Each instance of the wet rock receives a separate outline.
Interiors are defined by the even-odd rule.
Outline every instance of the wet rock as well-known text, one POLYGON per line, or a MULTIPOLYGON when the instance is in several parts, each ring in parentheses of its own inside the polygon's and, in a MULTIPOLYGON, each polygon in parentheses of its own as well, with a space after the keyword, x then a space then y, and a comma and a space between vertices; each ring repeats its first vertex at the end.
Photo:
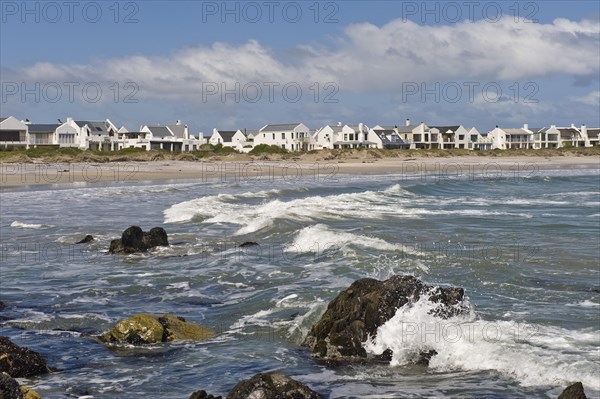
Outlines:
POLYGON ((88 243, 94 241, 94 237, 91 235, 86 235, 83 239, 77 242, 76 244, 83 244, 88 243))
POLYGON ((5 372, 14 378, 25 378, 45 374, 51 371, 47 365, 46 360, 38 353, 26 348, 20 347, 11 342, 8 338, 0 336, 0 372, 5 372))
POLYGON ((587 395, 586 397, 583 386, 581 382, 577 382, 569 386, 559 395, 558 399, 587 399, 587 395))
POLYGON ((3 310, 6 306, 1 300, 0 303, 0 310, 3 310))
POLYGON ((112 329, 101 337, 102 341, 110 343, 128 343, 134 345, 140 345, 153 344, 178 340, 192 340, 199 341, 209 339, 216 335, 215 331, 187 321, 183 318, 170 315, 164 315, 159 317, 142 313, 121 321, 116 324, 112 329))
POLYGON ((227 395, 227 399, 316 399, 320 399, 322 396, 305 385, 289 377, 277 372, 272 372, 264 374, 260 373, 248 380, 243 381, 237 384, 227 395))
POLYGON ((139 226, 131 226, 123 232, 120 239, 116 239, 111 241, 109 249, 109 253, 121 253, 119 252, 130 253, 145 252, 149 249, 159 246, 169 246, 168 237, 166 232, 163 228, 159 227, 152 228, 149 232, 144 232, 139 226))
POLYGON ((21 391, 18 383, 16 380, 6 373, 0 373, 0 398, 7 399, 23 399, 23 395, 21 391))
POLYGON ((251 247, 255 246, 259 246, 259 244, 255 242, 245 242, 238 246, 241 248, 251 247))
MULTIPOLYGON (((463 288, 443 288, 426 285, 415 277, 397 275, 383 281, 368 278, 355 281, 349 288, 343 291, 330 303, 324 315, 311 329, 302 345, 310 348, 313 358, 329 362, 352 361, 367 361, 368 355, 362 344, 370 337, 375 337, 379 328, 395 315, 397 309, 411 301, 417 302, 422 294, 428 294, 430 301, 439 304, 432 313, 437 317, 446 318, 469 311, 469 306, 463 301, 464 293, 463 288)), ((391 352, 387 351, 373 358, 377 360, 391 360, 391 352)), ((419 363, 426 364, 435 353, 423 353, 419 363)))
POLYGON ((222 396, 214 396, 206 393, 206 391, 202 390, 201 390, 193 393, 189 398, 190 399, 223 399, 222 396))

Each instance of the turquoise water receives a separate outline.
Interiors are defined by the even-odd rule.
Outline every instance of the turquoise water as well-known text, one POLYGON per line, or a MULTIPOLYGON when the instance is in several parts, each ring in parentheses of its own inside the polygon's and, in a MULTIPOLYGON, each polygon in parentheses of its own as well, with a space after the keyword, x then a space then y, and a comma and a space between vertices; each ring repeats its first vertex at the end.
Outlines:
POLYGON ((259 372, 279 370, 302 381, 331 398, 484 397, 494 398, 555 397, 569 382, 582 381, 589 397, 600 397, 600 172, 596 169, 536 171, 503 178, 488 176, 340 176, 320 180, 143 182, 11 189, 2 190, 0 299, 7 304, 0 334, 42 353, 63 372, 23 381, 48 398, 187 398, 194 390, 203 389, 215 394, 226 394, 236 383, 259 372), (429 283, 464 287, 475 312, 470 317, 441 323, 427 318, 424 304, 401 310, 372 347, 396 348, 393 364, 331 368, 315 363, 299 343, 333 297, 359 277, 386 278, 393 274, 414 274, 429 283), (218 339, 201 343, 178 343, 142 349, 124 348, 109 350, 89 337, 104 332, 118 320, 140 312, 172 313, 219 331, 218 339), (106 253, 109 242, 130 225, 165 227, 172 245, 142 255, 114 256, 106 253), (428 368, 412 366, 405 361, 412 351, 435 347, 439 354, 428 368), (88 233, 98 239, 89 245, 72 245, 88 233), (236 247, 244 241, 257 241, 261 246, 242 250, 236 247), (409 324, 414 328, 408 337, 405 327, 409 324))

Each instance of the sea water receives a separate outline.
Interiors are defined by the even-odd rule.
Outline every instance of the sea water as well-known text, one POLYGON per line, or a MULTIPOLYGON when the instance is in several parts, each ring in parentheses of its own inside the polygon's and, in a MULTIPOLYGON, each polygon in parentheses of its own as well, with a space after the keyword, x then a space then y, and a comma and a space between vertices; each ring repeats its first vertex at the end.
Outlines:
POLYGON ((481 397, 496 398, 555 397, 571 382, 582 381, 589 397, 600 398, 600 177, 598 169, 543 170, 518 176, 340 175, 326 179, 245 179, 87 184, 6 189, 2 190, 0 298, 8 306, 1 314, 0 334, 43 354, 60 372, 21 381, 48 398, 186 398, 197 389, 224 395, 238 382, 257 373, 279 370, 331 398, 406 398, 481 397), (413 274, 429 284, 464 287, 472 312, 443 321, 428 315, 432 305, 424 300, 402 307, 364 346, 371 354, 394 350, 391 363, 330 367, 314 362, 301 342, 331 300, 356 279, 367 277, 384 279, 394 274, 413 274), (216 330, 219 337, 207 342, 180 342, 141 348, 124 347, 108 348, 93 340, 119 320, 141 312, 156 314, 171 313, 216 330), (142 254, 108 255, 109 242, 131 225, 166 228, 171 245, 142 254), (424 350, 437 350, 428 367, 413 365, 414 357, 424 350), (88 233, 96 238, 91 244, 74 245, 88 233), (238 248, 245 241, 257 242, 259 246, 238 248))

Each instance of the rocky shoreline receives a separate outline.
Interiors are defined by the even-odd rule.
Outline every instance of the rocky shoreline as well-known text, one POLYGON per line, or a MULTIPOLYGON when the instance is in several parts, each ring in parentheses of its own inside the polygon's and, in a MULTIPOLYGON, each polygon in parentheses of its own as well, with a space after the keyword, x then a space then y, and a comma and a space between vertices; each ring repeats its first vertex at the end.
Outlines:
MULTIPOLYGON (((308 350, 307 356, 328 366, 332 365, 389 361, 392 355, 389 350, 379 355, 368 354, 364 345, 367 340, 376 336, 380 327, 393 318, 399 308, 415 303, 424 297, 432 304, 430 315, 441 320, 470 312, 471 308, 463 289, 458 287, 440 287, 429 285, 411 275, 395 275, 384 281, 367 278, 357 280, 330 302, 325 312, 312 327, 302 343, 308 350)), ((187 321, 183 318, 171 314, 159 315, 140 313, 116 323, 110 330, 96 338, 98 342, 109 347, 126 345, 140 347, 148 345, 159 345, 173 341, 209 341, 217 336, 216 331, 187 321)), ((0 337, 0 399, 40 399, 41 395, 17 383, 16 378, 30 378, 60 371, 49 366, 42 355, 27 348, 20 347, 5 337, 0 337)), ((226 399, 320 399, 326 397, 304 384, 278 372, 270 372, 258 374, 235 385, 227 395, 226 399)), ((110 252, 144 252, 153 247, 169 245, 167 234, 161 227, 153 228, 147 234, 139 227, 133 226, 124 231, 120 239, 112 240, 110 252)), ((562 392, 558 399, 586 399, 582 383, 573 383, 562 392)), ((202 389, 192 393, 189 399, 223 399, 222 396, 213 396, 202 389)), ((437 354, 434 350, 420 353, 415 363, 425 365, 437 354)), ((82 243, 92 242, 93 238, 85 237, 82 243)), ((0 311, 5 308, 5 304, 0 301, 0 311)))

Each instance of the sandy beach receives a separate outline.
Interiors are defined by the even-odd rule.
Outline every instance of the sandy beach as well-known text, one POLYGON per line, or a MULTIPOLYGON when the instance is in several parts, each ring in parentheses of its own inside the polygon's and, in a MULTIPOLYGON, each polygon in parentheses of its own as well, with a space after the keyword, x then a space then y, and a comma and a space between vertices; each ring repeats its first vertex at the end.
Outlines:
POLYGON ((130 183, 156 181, 189 180, 233 182, 238 181, 293 181, 308 180, 322 182, 335 181, 336 176, 342 174, 402 175, 411 176, 418 175, 449 179, 482 178, 496 179, 518 177, 533 177, 548 169, 600 169, 600 156, 567 156, 541 157, 519 156, 509 157, 479 156, 359 159, 330 160, 317 156, 303 156, 290 159, 254 161, 236 157, 226 157, 202 161, 188 161, 168 160, 144 162, 74 162, 0 163, 0 188, 9 188, 37 185, 56 185, 88 183, 130 183))

